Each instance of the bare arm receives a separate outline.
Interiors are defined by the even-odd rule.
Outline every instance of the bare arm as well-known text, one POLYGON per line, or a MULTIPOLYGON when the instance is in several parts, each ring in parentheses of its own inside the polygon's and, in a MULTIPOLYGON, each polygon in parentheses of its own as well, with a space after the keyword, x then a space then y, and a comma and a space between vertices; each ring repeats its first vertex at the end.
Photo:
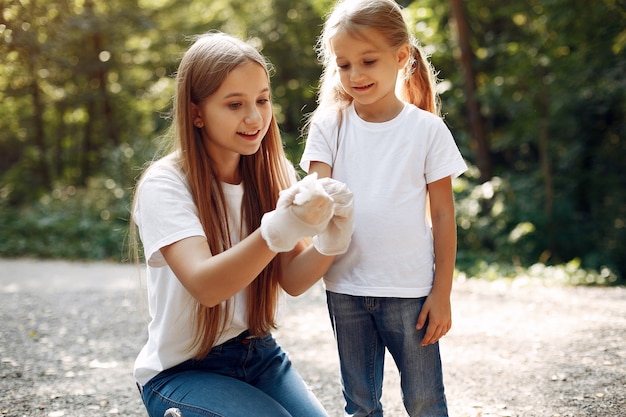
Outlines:
POLYGON ((216 305, 229 298, 250 284, 277 254, 271 251, 262 237, 259 228, 237 244, 222 253, 212 256, 206 238, 199 236, 183 239, 161 249, 163 256, 184 287, 202 304, 210 307, 216 305))
POLYGON ((281 254, 282 258, 282 275, 280 283, 282 288, 289 294, 293 296, 297 296, 303 293, 318 281, 326 272, 331 265, 335 258, 334 256, 326 256, 321 254, 315 249, 313 245, 307 245, 301 240, 294 250, 288 253, 281 254))
POLYGON ((428 190, 433 232, 435 260, 435 272, 432 290, 425 303, 418 319, 417 328, 421 329, 428 318, 428 327, 421 345, 433 344, 446 334, 451 327, 451 310, 450 299, 457 246, 455 213, 451 182, 451 178, 449 176, 428 185, 428 190))
POLYGON ((280 251, 281 257, 280 285, 290 294, 301 294, 323 275, 331 263, 313 248, 307 248, 301 240, 325 230, 334 214, 334 200, 324 190, 316 191, 316 177, 305 178, 280 193, 276 209, 263 215, 260 227, 240 242, 224 251, 212 256, 207 239, 199 236, 186 238, 161 249, 162 254, 174 273, 190 294, 202 304, 211 307, 217 305, 248 286, 280 251), (301 193, 310 194, 305 201, 295 205, 296 198, 301 193))
POLYGON ((317 195, 301 205, 293 206, 293 210, 286 208, 302 187, 311 186, 310 181, 304 186, 305 179, 279 196, 278 209, 264 215, 260 228, 232 247, 212 257, 206 238, 197 236, 186 238, 161 249, 164 258, 184 287, 202 304, 211 307, 231 297, 250 284, 275 256, 277 252, 281 252, 282 267, 280 284, 289 294, 296 295, 302 293, 317 281, 328 268, 333 259, 327 259, 313 248, 306 248, 304 243, 297 240, 315 233, 318 227, 325 228, 332 215, 333 200, 325 193, 317 195))
POLYGON ((318 178, 330 177, 332 172, 332 171, 331 167, 327 164, 322 162, 316 161, 311 161, 310 163, 309 170, 308 174, 313 174, 311 173, 317 172, 318 176, 318 178))

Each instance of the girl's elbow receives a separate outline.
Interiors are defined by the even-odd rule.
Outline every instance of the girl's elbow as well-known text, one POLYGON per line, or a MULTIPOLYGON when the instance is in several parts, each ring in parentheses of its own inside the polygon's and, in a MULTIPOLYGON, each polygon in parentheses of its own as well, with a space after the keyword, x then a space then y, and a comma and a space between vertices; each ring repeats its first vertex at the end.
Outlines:
POLYGON ((306 290, 294 285, 289 285, 289 283, 281 282, 280 281, 280 285, 283 290, 284 291, 289 295, 293 297, 296 297, 302 295, 306 290))
POLYGON ((216 288, 212 288, 208 287, 201 282, 203 281, 199 279, 189 282, 188 280, 188 285, 185 286, 190 295, 199 303, 204 306, 210 308, 215 307, 222 303, 226 298, 219 293, 216 288))
POLYGON ((190 291, 190 293, 195 300, 200 304, 206 307, 211 308, 216 307, 224 301, 217 297, 213 294, 207 294, 203 292, 194 291, 190 291))
POLYGON ((198 300, 200 303, 201 304, 206 307, 211 308, 215 307, 221 304, 224 300, 219 300, 212 298, 208 297, 202 300, 198 300))
POLYGON ((296 290, 291 290, 289 291, 285 290, 285 292, 289 295, 293 297, 297 297, 303 294, 306 290, 307 289, 298 289, 296 290))

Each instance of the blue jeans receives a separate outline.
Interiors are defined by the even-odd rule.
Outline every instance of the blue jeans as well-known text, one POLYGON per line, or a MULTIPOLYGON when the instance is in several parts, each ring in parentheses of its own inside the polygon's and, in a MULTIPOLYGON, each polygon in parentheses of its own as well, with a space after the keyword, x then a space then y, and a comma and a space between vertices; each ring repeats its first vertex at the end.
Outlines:
POLYGON ((180 409, 184 417, 326 417, 327 413, 298 373, 292 366, 288 356, 269 334, 260 338, 247 338, 246 332, 241 335, 213 348, 207 356, 200 360, 189 360, 162 372, 153 378, 141 388, 143 401, 150 417, 162 417, 167 409, 174 407, 180 409))
POLYGON ((441 361, 438 343, 423 347, 420 343, 425 333, 425 327, 419 331, 415 327, 425 298, 400 298, 351 296, 327 291, 327 300, 330 317, 338 348, 346 415, 354 417, 383 417, 383 408, 380 400, 382 392, 385 348, 389 350, 400 372, 403 404, 411 417, 440 417, 448 415, 447 406, 444 390, 441 361))

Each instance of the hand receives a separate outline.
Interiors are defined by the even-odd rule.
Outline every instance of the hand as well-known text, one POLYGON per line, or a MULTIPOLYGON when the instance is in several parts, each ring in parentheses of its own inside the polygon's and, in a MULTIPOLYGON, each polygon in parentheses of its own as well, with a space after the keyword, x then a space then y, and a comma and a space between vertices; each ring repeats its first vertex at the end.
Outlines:
POLYGON ((353 214, 354 208, 353 195, 346 184, 328 177, 318 180, 319 183, 333 200, 334 214, 326 229, 313 237, 313 244, 319 253, 329 256, 339 255, 345 253, 350 245, 353 228, 353 214))
POLYGON ((316 234, 325 229, 333 214, 333 201, 320 184, 317 183, 317 175, 313 174, 306 177, 288 189, 281 191, 275 210, 265 213, 261 221, 261 234, 273 252, 286 252, 292 250, 299 240, 316 234))
POLYGON ((417 330, 421 330, 428 320, 426 331, 421 343, 422 346, 433 344, 447 334, 452 325, 451 314, 450 297, 443 295, 440 296, 435 293, 431 293, 426 299, 418 318, 416 326, 417 330))

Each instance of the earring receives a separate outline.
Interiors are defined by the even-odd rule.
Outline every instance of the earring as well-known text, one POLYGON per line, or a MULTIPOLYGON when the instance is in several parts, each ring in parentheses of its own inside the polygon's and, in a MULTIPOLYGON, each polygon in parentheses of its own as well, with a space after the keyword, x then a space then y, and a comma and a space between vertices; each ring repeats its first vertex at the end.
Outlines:
POLYGON ((194 126, 198 128, 202 128, 203 127, 203 123, 201 119, 198 119, 194 121, 194 126))

